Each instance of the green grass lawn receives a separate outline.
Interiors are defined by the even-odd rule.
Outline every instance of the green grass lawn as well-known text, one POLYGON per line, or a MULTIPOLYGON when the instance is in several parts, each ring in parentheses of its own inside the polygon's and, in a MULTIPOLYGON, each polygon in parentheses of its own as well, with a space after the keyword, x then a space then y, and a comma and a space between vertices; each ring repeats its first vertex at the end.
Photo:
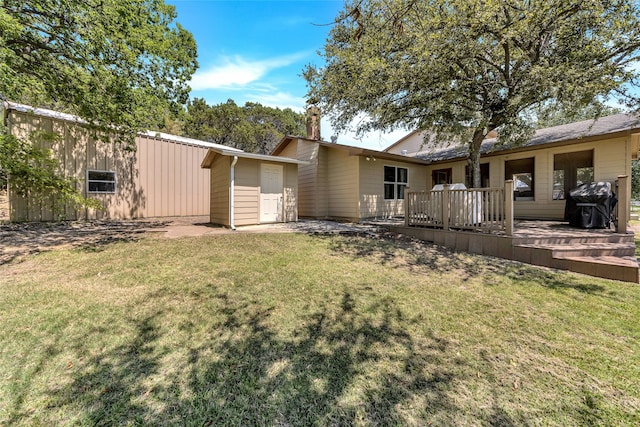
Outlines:
POLYGON ((338 236, 235 234, 175 240, 152 238, 82 249, 53 251, 0 266, 0 425, 301 425, 563 425, 640 425, 640 286, 545 270, 485 257, 450 252, 405 241, 338 236))

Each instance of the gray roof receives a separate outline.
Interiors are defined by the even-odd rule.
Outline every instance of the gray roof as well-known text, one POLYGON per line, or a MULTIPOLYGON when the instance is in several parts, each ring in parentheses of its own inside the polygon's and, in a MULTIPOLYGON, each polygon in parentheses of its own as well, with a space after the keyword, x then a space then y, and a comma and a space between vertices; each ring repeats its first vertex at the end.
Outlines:
MULTIPOLYGON (((640 130, 640 116, 633 114, 624 113, 603 117, 595 120, 588 120, 547 128, 537 130, 527 142, 516 146, 512 144, 498 145, 497 137, 484 140, 481 147, 481 155, 486 154, 562 142, 582 139, 589 137, 600 136, 637 129, 640 130)), ((464 145, 454 145, 442 148, 436 147, 411 154, 412 156, 429 161, 434 162, 464 158, 468 157, 468 146, 464 145)))

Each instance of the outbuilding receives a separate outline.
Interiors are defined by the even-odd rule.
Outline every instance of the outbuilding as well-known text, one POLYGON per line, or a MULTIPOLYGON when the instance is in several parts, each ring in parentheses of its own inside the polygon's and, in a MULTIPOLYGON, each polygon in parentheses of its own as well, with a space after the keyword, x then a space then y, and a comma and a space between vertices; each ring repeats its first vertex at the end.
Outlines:
POLYGON ((93 219, 118 219, 209 215, 210 205, 210 179, 208 171, 201 169, 200 164, 210 148, 224 148, 225 152, 243 152, 237 149, 203 141, 152 131, 138 134, 135 139, 135 149, 131 150, 111 142, 105 142, 95 137, 82 120, 75 116, 46 109, 5 101, 1 105, 5 126, 8 132, 16 137, 37 141, 42 147, 50 150, 59 163, 61 174, 74 179, 78 190, 83 196, 99 200, 104 209, 79 209, 55 199, 39 200, 28 197, 22 197, 12 190, 10 176, 8 182, 10 221, 43 221, 93 219), (38 141, 37 134, 46 132, 50 137, 38 141))
POLYGON ((202 168, 210 169, 210 222, 229 227, 233 229, 237 226, 298 221, 298 166, 308 164, 307 162, 289 158, 248 153, 219 147, 209 149, 202 163, 202 168))

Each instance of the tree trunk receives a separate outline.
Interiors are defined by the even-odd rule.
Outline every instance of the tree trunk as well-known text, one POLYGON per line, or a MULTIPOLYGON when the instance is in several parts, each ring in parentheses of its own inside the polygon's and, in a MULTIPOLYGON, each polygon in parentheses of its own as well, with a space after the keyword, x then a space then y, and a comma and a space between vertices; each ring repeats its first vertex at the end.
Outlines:
POLYGON ((482 185, 481 180, 480 157, 480 150, 482 142, 487 134, 483 128, 479 128, 474 131, 471 143, 469 147, 469 155, 468 162, 472 176, 472 188, 481 188, 482 185))

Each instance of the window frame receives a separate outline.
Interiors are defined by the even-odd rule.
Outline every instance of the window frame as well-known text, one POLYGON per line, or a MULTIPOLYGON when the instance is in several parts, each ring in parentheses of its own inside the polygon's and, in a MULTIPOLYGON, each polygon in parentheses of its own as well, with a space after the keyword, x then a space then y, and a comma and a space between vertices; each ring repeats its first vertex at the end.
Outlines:
POLYGON ((593 149, 576 151, 555 153, 553 155, 552 188, 552 192, 551 197, 553 201, 565 201, 568 192, 579 185, 578 174, 579 170, 584 169, 591 169, 591 179, 595 181, 595 153, 593 149), (562 171, 562 188, 556 188, 557 181, 559 181, 557 172, 562 171))
POLYGON ((409 169, 406 167, 387 165, 383 165, 383 200, 405 200, 405 191, 408 186, 409 182, 409 169), (387 180, 387 168, 393 168, 394 181, 387 180), (393 197, 387 197, 387 186, 392 186, 393 192, 393 197), (400 180, 399 171, 404 169, 405 173, 405 180, 403 181, 400 180), (399 190, 402 188, 402 191, 399 190))
POLYGON ((117 191, 117 175, 116 171, 108 170, 88 169, 86 173, 86 188, 87 194, 115 194, 117 191), (91 183, 102 183, 113 184, 113 191, 97 191, 91 190, 91 183), (114 180, 108 180, 90 179, 90 174, 92 173, 112 174, 114 180))
POLYGON ((535 201, 535 156, 533 157, 528 157, 516 159, 505 160, 504 165, 505 175, 505 179, 509 179, 513 180, 513 188, 514 186, 513 197, 513 201, 535 201), (520 195, 521 192, 518 190, 516 176, 520 175, 530 175, 530 183, 528 192, 532 195, 520 195))
POLYGON ((445 176, 446 178, 446 183, 448 184, 452 184, 452 168, 444 168, 442 169, 436 169, 432 170, 431 177, 432 175, 432 186, 433 186, 437 185, 442 183, 437 179, 435 178, 438 176, 445 176))

